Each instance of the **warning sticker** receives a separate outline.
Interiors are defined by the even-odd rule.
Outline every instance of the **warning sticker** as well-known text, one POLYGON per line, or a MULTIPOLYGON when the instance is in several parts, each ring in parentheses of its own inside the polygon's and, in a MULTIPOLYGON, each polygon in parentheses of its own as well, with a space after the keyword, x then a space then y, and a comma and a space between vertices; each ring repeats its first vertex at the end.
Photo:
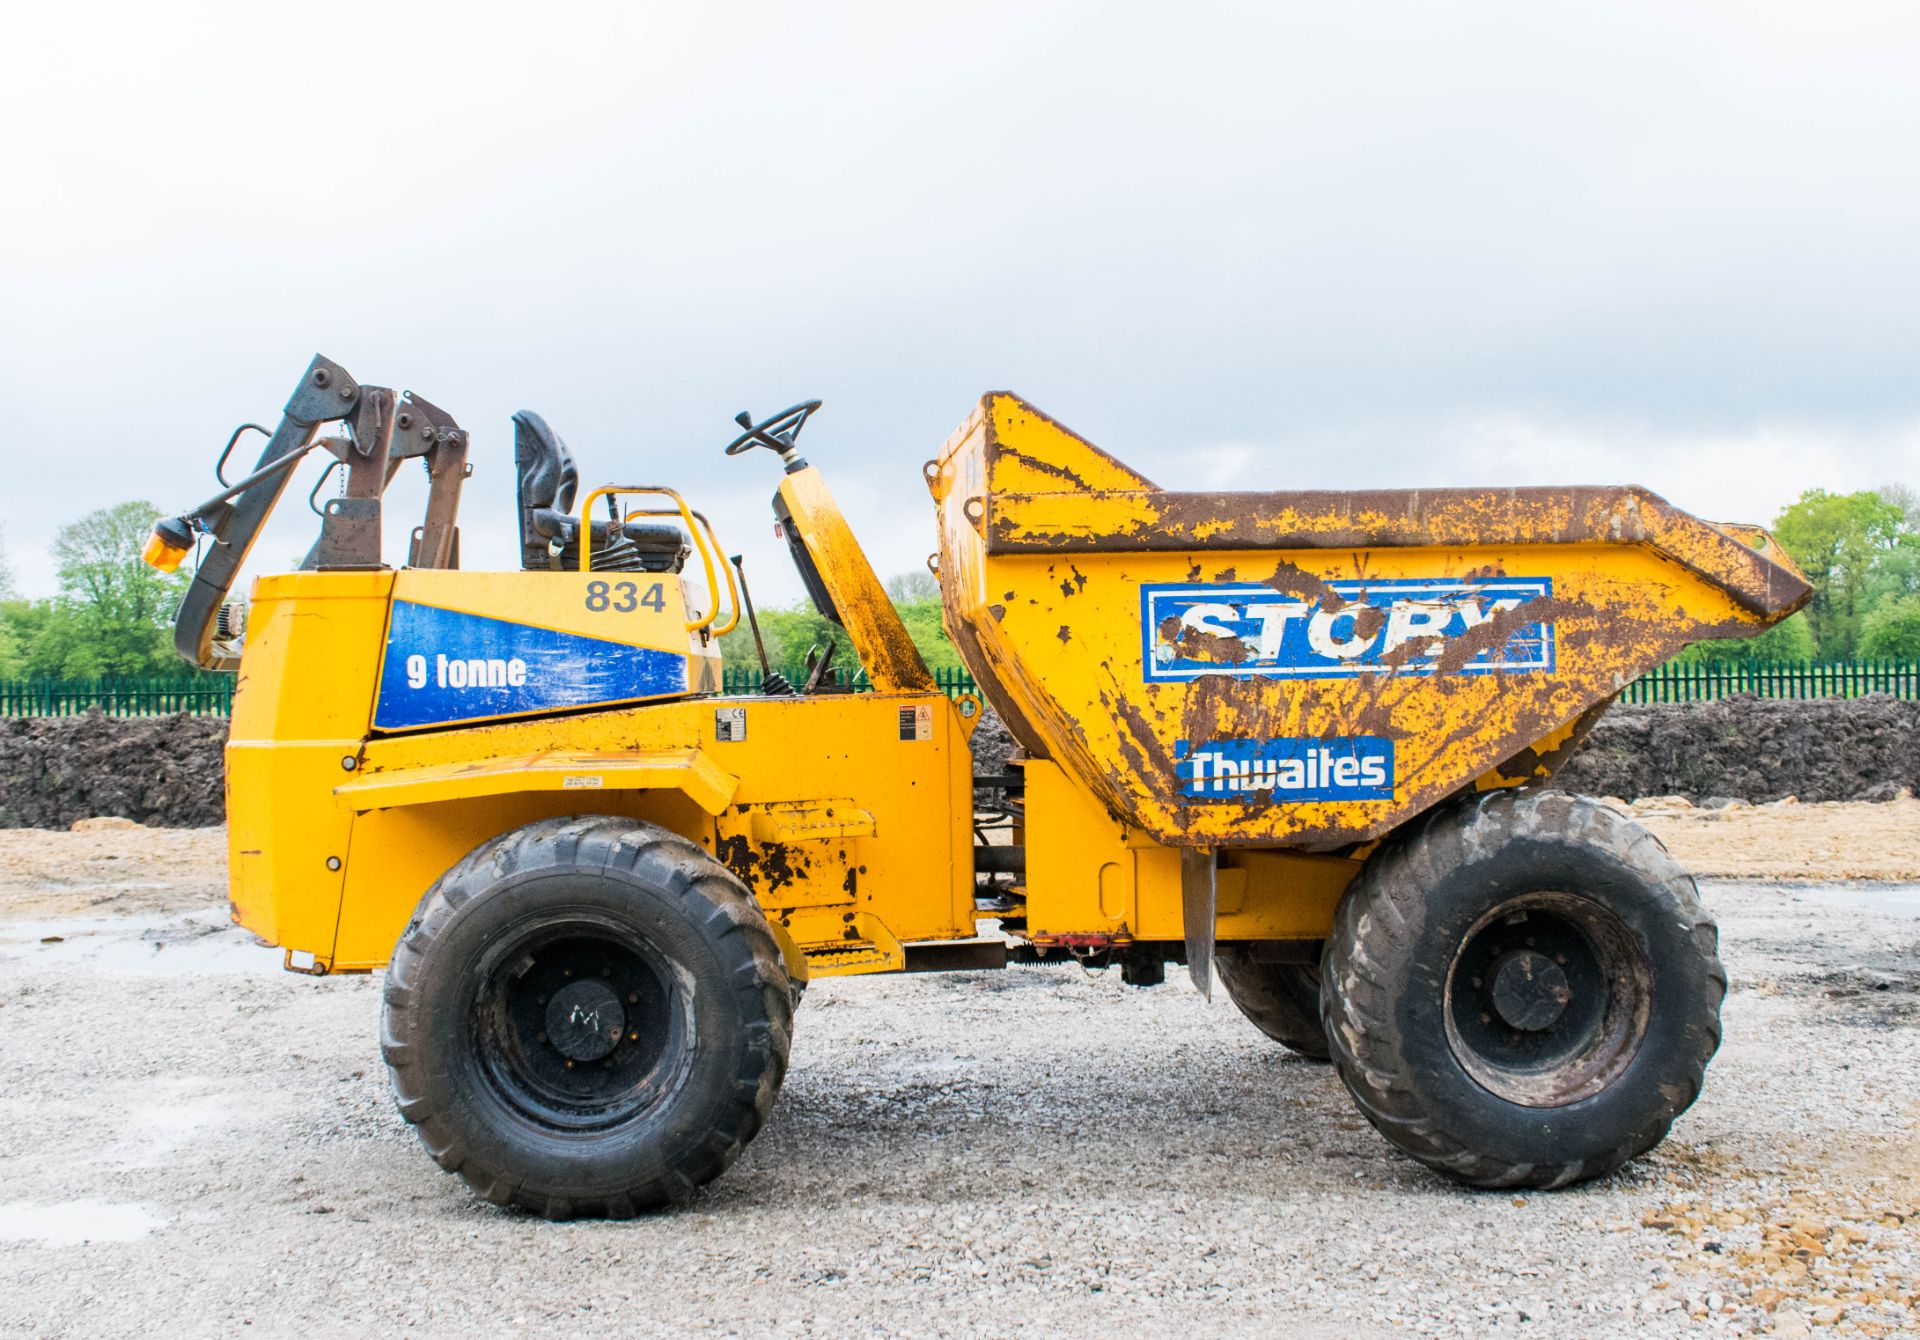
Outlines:
POLYGON ((907 742, 931 740, 933 735, 932 720, 932 708, 928 705, 904 706, 899 709, 899 739, 907 742))

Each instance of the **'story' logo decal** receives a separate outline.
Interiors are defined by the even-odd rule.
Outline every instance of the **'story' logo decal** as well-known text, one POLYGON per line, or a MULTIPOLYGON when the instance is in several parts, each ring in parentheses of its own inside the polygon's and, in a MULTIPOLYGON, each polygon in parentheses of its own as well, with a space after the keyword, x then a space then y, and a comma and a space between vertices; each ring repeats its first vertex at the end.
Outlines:
POLYGON ((1229 739, 1197 744, 1178 740, 1175 745, 1176 771, 1183 797, 1200 800, 1232 800, 1311 801, 1392 799, 1394 786, 1394 752, 1392 739, 1374 736, 1322 738, 1229 739))
POLYGON ((1328 678, 1377 673, 1434 673, 1450 645, 1466 640, 1471 652, 1452 667, 1460 673, 1549 672, 1554 669, 1554 625, 1548 620, 1515 623, 1508 613, 1552 596, 1550 578, 1499 577, 1480 579, 1421 579, 1339 580, 1324 583, 1331 596, 1308 600, 1254 583, 1142 585, 1143 672, 1147 682, 1189 680, 1202 676, 1328 678))

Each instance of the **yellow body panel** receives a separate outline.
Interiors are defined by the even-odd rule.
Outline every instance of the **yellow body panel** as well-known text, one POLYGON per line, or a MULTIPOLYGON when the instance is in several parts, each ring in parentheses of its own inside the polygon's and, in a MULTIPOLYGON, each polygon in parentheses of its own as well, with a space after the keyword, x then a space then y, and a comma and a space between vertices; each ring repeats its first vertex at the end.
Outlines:
MULTIPOLYGON (((1055 763, 1034 760, 1026 763, 1026 912, 1029 938, 1041 944, 1099 941, 1179 941, 1183 936, 1180 852, 1113 818, 1055 763)), ((1286 850, 1232 852, 1217 876, 1217 938, 1225 940, 1315 940, 1323 937, 1341 893, 1363 865, 1357 860, 1286 850)))
POLYGON ((235 919, 267 940, 326 959, 331 956, 351 827, 351 816, 319 800, 350 775, 368 729, 393 573, 295 573, 260 578, 253 589, 249 632, 235 695, 226 758, 230 884, 235 919))
POLYGON ((333 793, 341 807, 358 812, 416 804, 527 792, 559 790, 578 794, 604 790, 666 790, 680 792, 709 815, 721 814, 738 788, 738 779, 726 773, 704 751, 688 749, 644 752, 567 751, 394 769, 366 774, 336 787, 333 793))
POLYGON ((788 514, 787 524, 796 527, 813 557, 824 586, 874 687, 884 691, 931 692, 936 685, 880 582, 816 469, 804 466, 783 476, 778 495, 788 514))
POLYGON ((424 729, 581 706, 718 691, 719 660, 707 630, 688 631, 689 584, 673 573, 574 572, 481 572, 408 570, 392 577, 394 609, 379 674, 374 726, 383 731, 424 729), (584 680, 565 702, 496 702, 494 694, 477 689, 465 695, 472 707, 453 705, 464 685, 447 683, 447 673, 464 669, 462 646, 469 655, 477 648, 498 679, 507 668, 526 674, 559 665, 578 667, 584 680), (650 681, 619 671, 612 657, 652 656, 656 673, 650 681), (427 713, 410 714, 408 699, 425 694, 436 703, 427 713), (603 687, 589 678, 596 666, 608 667, 603 687))
POLYGON ((686 594, 681 579, 673 573, 489 572, 410 570, 393 575, 393 598, 633 646, 683 652, 689 647, 686 594))
MULTIPOLYGON (((285 777, 271 796, 239 789, 229 799, 236 835, 275 825, 236 885, 236 918, 253 930, 335 971, 381 967, 424 892, 475 845, 537 819, 576 813, 614 813, 661 824, 711 850, 746 880, 781 933, 815 962, 813 973, 898 967, 900 942, 964 938, 974 934, 970 814, 971 776, 963 722, 947 697, 937 693, 913 695, 853 694, 809 699, 691 699, 583 714, 381 737, 364 735, 321 746, 263 740, 232 747, 253 761, 253 774, 285 777), (327 856, 341 857, 341 871, 327 869, 327 856)), ((322 691, 330 659, 323 654, 282 665, 269 682, 287 704, 322 691)), ((259 718, 251 659, 271 638, 249 645, 235 722, 259 718)))

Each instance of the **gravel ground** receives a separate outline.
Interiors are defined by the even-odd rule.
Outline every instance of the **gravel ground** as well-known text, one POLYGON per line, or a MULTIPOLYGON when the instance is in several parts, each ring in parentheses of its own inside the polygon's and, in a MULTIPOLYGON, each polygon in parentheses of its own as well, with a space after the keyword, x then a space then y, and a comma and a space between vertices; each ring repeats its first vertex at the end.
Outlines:
POLYGON ((1223 1000, 1208 1006, 1177 972, 1151 990, 1067 968, 816 983, 801 1010, 793 1067, 771 1123, 737 1166, 688 1209, 633 1223, 554 1225, 486 1207, 432 1165, 393 1110, 376 1050, 377 980, 297 978, 223 918, 216 857, 172 853, 165 870, 119 870, 101 834, 75 834, 74 907, 51 923, 30 862, 0 865, 0 1084, 0 1332, 51 1335, 333 1333, 344 1329, 473 1334, 582 1327, 652 1334, 1134 1335, 1181 1327, 1221 1335, 1525 1335, 1914 1334, 1920 1270, 1920 885, 1706 883, 1735 987, 1705 1096, 1656 1153, 1589 1188, 1520 1197, 1458 1190, 1393 1152, 1358 1116, 1330 1071, 1269 1045, 1223 1000))

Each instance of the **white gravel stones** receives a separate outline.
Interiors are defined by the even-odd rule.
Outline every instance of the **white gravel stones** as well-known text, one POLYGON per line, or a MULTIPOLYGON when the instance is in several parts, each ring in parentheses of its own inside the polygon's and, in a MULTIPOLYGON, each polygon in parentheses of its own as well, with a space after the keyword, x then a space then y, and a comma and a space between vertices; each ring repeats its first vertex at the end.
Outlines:
POLYGON ((1822 1332, 1889 1323, 1888 1306, 1788 1292, 1768 1310, 1755 1301, 1765 1280, 1741 1260, 1765 1224, 1695 1234, 1658 1226, 1773 1205, 1869 1198, 1910 1216, 1860 1244, 1864 1289, 1882 1299, 1913 1291, 1920 1175, 1912 1078, 1920 1069, 1919 922, 1848 909, 1811 891, 1708 885, 1734 978, 1725 1045, 1701 1101, 1658 1152, 1594 1187, 1521 1197, 1460 1191, 1394 1153, 1355 1112, 1331 1071, 1269 1045, 1226 1004, 1205 1005, 1178 975, 1148 991, 1069 968, 815 983, 801 1008, 792 1071, 771 1124, 731 1172, 686 1210, 628 1224, 549 1224, 488 1208, 432 1165, 393 1111, 376 1046, 377 982, 286 976, 266 949, 257 973, 130 974, 110 955, 9 955, 0 976, 0 1200, 41 1206, 83 1199, 148 1207, 157 1227, 135 1241, 0 1241, 0 1332, 59 1335, 379 1331, 862 1336, 1161 1335, 1175 1327, 1211 1335, 1670 1335, 1822 1332), (1892 984, 1861 987, 1864 963, 1892 984))

